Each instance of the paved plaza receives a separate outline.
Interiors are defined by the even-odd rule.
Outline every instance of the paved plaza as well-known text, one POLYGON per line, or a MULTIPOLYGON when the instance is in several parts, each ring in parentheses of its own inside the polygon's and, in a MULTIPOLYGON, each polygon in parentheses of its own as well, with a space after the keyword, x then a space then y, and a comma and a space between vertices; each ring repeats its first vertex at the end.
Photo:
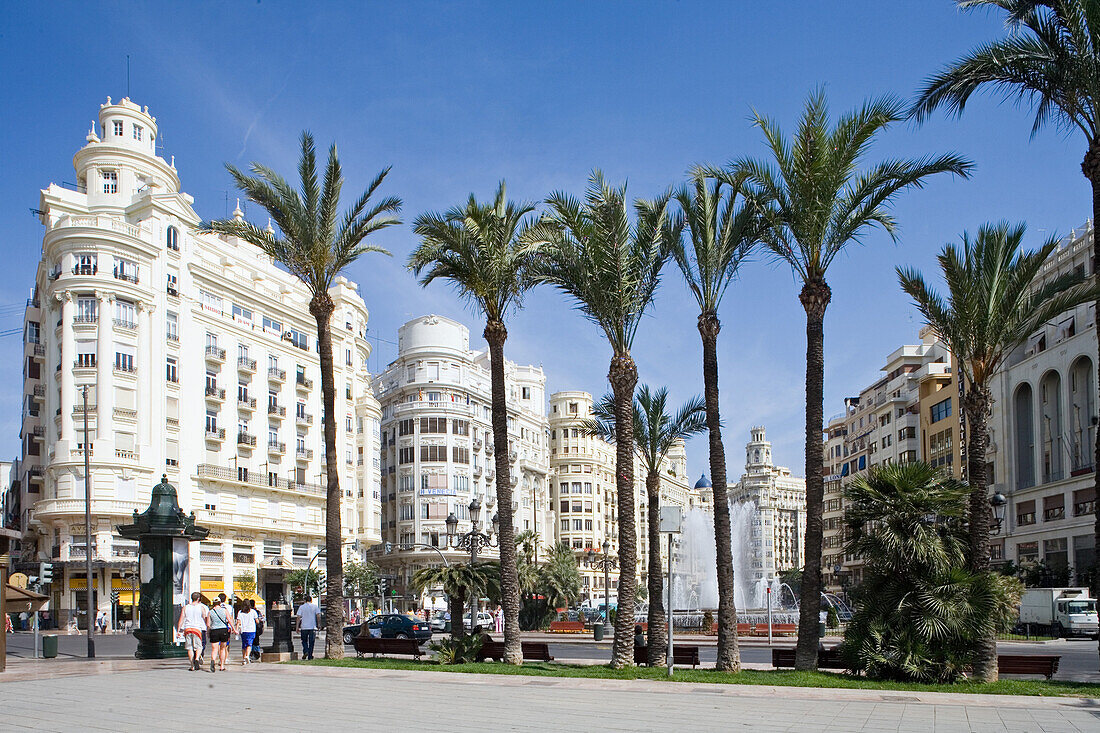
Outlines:
MULTIPOLYGON (((344 669, 270 664, 239 667, 217 674, 188 672, 181 663, 99 662, 97 672, 44 679, 26 679, 0 683, 0 725, 6 730, 67 731, 189 731, 214 725, 227 730, 298 731, 312 729, 446 730, 450 731, 547 730, 550 720, 556 730, 661 731, 704 730, 801 731, 984 731, 1094 732, 1100 729, 1100 701, 1089 700, 871 691, 684 684, 642 680, 555 679, 385 670, 344 669)), ((92 663, 75 661, 67 664, 73 672, 92 663)))

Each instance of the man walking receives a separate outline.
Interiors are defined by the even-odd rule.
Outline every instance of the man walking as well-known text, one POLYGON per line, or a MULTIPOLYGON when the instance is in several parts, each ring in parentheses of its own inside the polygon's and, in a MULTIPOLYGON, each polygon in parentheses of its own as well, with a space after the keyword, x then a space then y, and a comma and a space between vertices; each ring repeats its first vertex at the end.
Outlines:
POLYGON ((296 613, 296 627, 301 636, 303 659, 312 660, 315 642, 318 619, 320 612, 317 604, 313 603, 310 595, 306 594, 303 602, 299 607, 296 613))
POLYGON ((190 663, 190 672, 200 669, 203 644, 202 637, 203 633, 209 626, 208 608, 201 602, 201 594, 194 591, 191 595, 191 602, 182 608, 177 625, 177 631, 183 635, 184 643, 190 663))

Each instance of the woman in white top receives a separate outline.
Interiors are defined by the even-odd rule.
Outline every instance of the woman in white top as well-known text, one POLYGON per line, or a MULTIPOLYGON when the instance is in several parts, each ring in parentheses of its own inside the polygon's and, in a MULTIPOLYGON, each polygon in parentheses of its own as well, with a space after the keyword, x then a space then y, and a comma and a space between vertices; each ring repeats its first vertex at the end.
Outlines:
POLYGON ((242 647, 242 665, 249 664, 251 648, 255 640, 257 628, 258 612, 246 601, 241 603, 236 616, 237 629, 240 635, 242 647))

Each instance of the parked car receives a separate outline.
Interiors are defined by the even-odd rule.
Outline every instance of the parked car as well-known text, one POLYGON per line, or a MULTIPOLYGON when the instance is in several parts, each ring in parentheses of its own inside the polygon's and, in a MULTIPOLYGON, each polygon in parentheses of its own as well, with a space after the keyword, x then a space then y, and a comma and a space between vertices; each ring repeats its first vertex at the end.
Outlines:
POLYGON ((343 631, 344 643, 349 644, 353 643, 353 639, 364 631, 364 626, 370 635, 381 638, 415 639, 422 644, 432 638, 432 630, 428 623, 417 617, 401 614, 378 614, 367 620, 364 624, 345 626, 343 631))
POLYGON ((429 622, 429 626, 433 632, 444 632, 447 624, 447 618, 445 613, 441 611, 437 611, 432 616, 429 622))
MULTIPOLYGON (((495 626, 495 621, 493 615, 484 611, 480 611, 477 615, 476 625, 475 630, 492 630, 495 626)), ((472 629, 470 621, 471 619, 470 612, 463 615, 463 627, 467 629, 472 629)))

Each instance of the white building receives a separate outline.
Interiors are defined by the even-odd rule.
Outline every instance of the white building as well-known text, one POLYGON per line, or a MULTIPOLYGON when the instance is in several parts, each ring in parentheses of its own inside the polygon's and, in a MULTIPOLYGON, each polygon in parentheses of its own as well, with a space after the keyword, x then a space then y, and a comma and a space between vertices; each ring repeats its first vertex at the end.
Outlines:
MULTIPOLYGON (((1001 536, 995 537, 991 549, 993 562, 1011 561, 1017 564, 1042 561, 1062 577, 1054 579, 1056 584, 1086 584, 1095 554, 1093 527, 1096 507, 1094 452, 1097 422, 1096 369, 1097 339, 1094 304, 1089 303, 1068 312, 1043 327, 1011 355, 994 381, 989 454, 991 491, 1000 490, 1009 500, 1001 536)), ((1051 256, 1040 273, 1036 286, 1071 272, 1093 274, 1091 225, 1073 232, 1051 256)))
POLYGON ((789 468, 774 466, 771 451, 771 443, 767 441, 765 427, 752 427, 750 441, 746 446, 746 459, 745 472, 737 483, 728 485, 730 502, 755 503, 757 512, 753 532, 753 581, 775 578, 780 572, 803 567, 805 562, 804 545, 806 518, 806 479, 793 476, 789 468))
MULTIPOLYGON (((508 408, 508 436, 493 436, 491 413, 491 382, 488 350, 471 350, 467 326, 445 317, 430 315, 408 321, 398 331, 398 357, 373 381, 381 406, 382 535, 393 551, 372 556, 385 574, 394 578, 399 608, 444 607, 442 589, 429 589, 421 596, 414 596, 409 583, 415 570, 441 563, 440 552, 452 561, 463 561, 467 553, 446 548, 446 517, 453 512, 459 520, 458 533, 470 530, 468 505, 475 496, 482 501, 482 531, 486 531, 497 512, 495 451, 507 451, 512 487, 515 531, 534 530, 543 538, 553 535, 547 501, 548 431, 545 409, 545 377, 540 367, 504 362, 508 408)), ((494 549, 482 554, 487 560, 498 556, 494 549)))
MULTIPOLYGON (((99 608, 110 608, 110 589, 122 589, 123 617, 131 604, 123 573, 136 565, 136 544, 114 537, 113 528, 147 507, 151 488, 165 474, 177 489, 181 506, 212 530, 207 541, 191 545, 190 588, 232 593, 244 575, 257 577, 259 593, 268 599, 282 592, 285 570, 304 565, 323 543, 325 499, 319 365, 307 289, 254 247, 232 238, 192 233, 201 218, 182 189, 175 165, 156 154, 158 122, 128 98, 99 109, 100 134, 93 128, 74 157, 76 186, 51 185, 41 192, 39 210, 45 233, 33 293, 26 312, 21 478, 29 491, 25 560, 51 559, 58 565, 52 591, 62 622, 83 600, 85 451, 91 459, 93 547, 99 608), (87 414, 81 396, 87 390, 87 414)), ((340 277, 331 292, 336 304, 333 330, 338 438, 346 538, 378 542, 376 478, 373 460, 379 414, 364 366, 371 349, 364 337, 368 313, 355 285, 340 277)))

